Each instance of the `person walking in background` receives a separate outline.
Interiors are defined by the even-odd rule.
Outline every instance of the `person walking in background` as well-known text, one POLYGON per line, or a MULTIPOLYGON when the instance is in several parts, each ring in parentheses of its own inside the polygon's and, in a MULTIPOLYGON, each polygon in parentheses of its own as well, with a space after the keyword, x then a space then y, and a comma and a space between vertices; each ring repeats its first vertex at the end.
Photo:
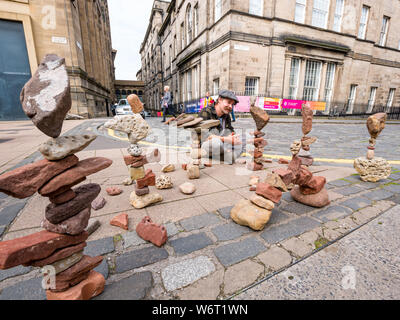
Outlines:
POLYGON ((170 90, 169 86, 165 86, 164 89, 164 95, 162 99, 163 120, 162 122, 165 122, 166 120, 166 115, 169 114, 173 116, 174 117, 176 117, 172 109, 172 102, 171 93, 168 91, 170 90))
POLYGON ((203 108, 206 108, 210 106, 214 103, 214 101, 212 97, 210 97, 210 94, 207 90, 206 94, 206 98, 205 96, 203 103, 203 108))
POLYGON ((236 121, 234 111, 234 107, 232 107, 232 111, 231 114, 232 118, 232 122, 235 122, 236 121))

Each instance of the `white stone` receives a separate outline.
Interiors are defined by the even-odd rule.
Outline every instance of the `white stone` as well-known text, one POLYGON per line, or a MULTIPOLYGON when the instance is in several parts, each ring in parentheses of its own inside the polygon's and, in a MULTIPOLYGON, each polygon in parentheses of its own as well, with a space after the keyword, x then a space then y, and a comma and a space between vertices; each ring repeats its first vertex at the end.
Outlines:
POLYGON ((165 189, 170 189, 173 187, 173 183, 171 177, 163 175, 162 175, 158 177, 157 176, 156 183, 156 188, 160 190, 165 189))
POLYGON ((135 191, 131 193, 130 197, 130 201, 131 205, 137 209, 141 209, 156 203, 163 201, 163 197, 159 194, 148 194, 144 196, 137 196, 135 192, 135 191))
POLYGON ((179 186, 180 191, 185 194, 189 195, 194 193, 196 190, 196 189, 195 185, 189 182, 187 182, 179 186))

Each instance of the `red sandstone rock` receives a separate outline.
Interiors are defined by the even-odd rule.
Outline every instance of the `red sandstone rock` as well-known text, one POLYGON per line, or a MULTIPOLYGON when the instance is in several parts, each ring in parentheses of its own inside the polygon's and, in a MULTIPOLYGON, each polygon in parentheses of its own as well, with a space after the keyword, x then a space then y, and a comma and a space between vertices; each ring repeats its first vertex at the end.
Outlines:
POLYGON ((71 246, 64 248, 56 250, 52 255, 44 259, 39 260, 31 261, 27 263, 23 264, 23 266, 43 267, 47 265, 53 264, 55 262, 66 258, 71 256, 75 253, 82 251, 87 244, 86 242, 82 242, 77 245, 71 246))
POLYGON ((309 170, 303 167, 301 167, 300 172, 297 178, 294 182, 296 184, 301 185, 299 186, 305 185, 312 179, 313 175, 309 170))
POLYGON ((129 226, 128 214, 124 213, 114 217, 110 222, 110 225, 116 226, 122 228, 122 229, 127 230, 129 229, 128 224, 129 226))
POLYGON ((289 170, 285 168, 277 168, 279 169, 275 169, 271 172, 278 174, 286 185, 290 185, 295 179, 296 178, 292 171, 289 170))
POLYGON ((45 159, 24 166, 3 174, 0 177, 0 191, 15 198, 23 199, 31 196, 36 192, 47 182, 54 177, 77 164, 79 160, 74 154, 59 161, 49 161, 45 159))
POLYGON ((289 161, 285 159, 281 158, 278 160, 279 165, 280 164, 289 164, 289 161))
POLYGON ((130 165, 138 165, 134 167, 137 167, 142 166, 146 164, 147 164, 147 162, 145 158, 145 156, 140 156, 134 157, 136 156, 127 155, 129 156, 124 156, 124 161, 127 166, 130 165))
POLYGON ((148 187, 146 187, 139 189, 138 190, 137 185, 135 185, 135 192, 137 196, 142 196, 146 195, 150 193, 150 191, 148 187))
POLYGON ((255 186, 251 186, 249 190, 250 191, 256 191, 257 187, 255 186))
POLYGON ((262 141, 254 142, 254 146, 257 148, 265 148, 268 144, 268 142, 264 139, 260 140, 262 141))
POLYGON ((63 234, 76 235, 82 233, 88 225, 91 213, 91 208, 87 208, 77 214, 65 220, 58 224, 53 224, 46 219, 42 220, 41 227, 51 232, 59 233, 63 234))
POLYGON ((86 177, 82 177, 82 178, 69 185, 64 186, 60 188, 54 192, 53 192, 49 194, 45 196, 53 199, 58 197, 60 195, 69 190, 73 187, 77 185, 86 180, 86 177))
POLYGON ((255 162, 251 161, 246 163, 246 168, 251 171, 259 171, 264 169, 263 164, 259 164, 255 162))
POLYGON ((143 105, 141 101, 137 95, 136 94, 132 94, 127 97, 128 102, 130 105, 131 109, 133 113, 137 114, 143 111, 144 109, 143 105))
POLYGON ((106 158, 100 157, 91 158, 80 161, 77 165, 70 169, 60 174, 51 180, 39 190, 39 193, 44 196, 56 192, 60 188, 64 186, 72 184, 78 180, 102 170, 108 167, 112 164, 112 160, 106 158))
POLYGON ((118 195, 122 193, 122 190, 119 188, 115 186, 111 187, 110 187, 106 189, 106 191, 110 196, 114 196, 118 195))
POLYGON ((295 186, 291 191, 291 196, 297 201, 303 204, 314 207, 321 208, 326 206, 330 204, 330 202, 327 190, 324 188, 319 192, 317 194, 307 195, 302 194, 299 186, 295 186))
POLYGON ((72 236, 45 231, 41 231, 24 237, 0 242, 0 269, 8 269, 17 266, 21 264, 25 264, 31 261, 44 259, 50 256, 58 249, 84 242, 88 237, 88 233, 85 231, 76 236, 72 236))
POLYGON ((164 226, 160 226, 152 222, 151 218, 147 216, 137 225, 136 230, 137 234, 143 239, 151 242, 157 246, 160 247, 166 242, 168 238, 166 229, 164 226))
POLYGON ((313 164, 314 160, 312 157, 308 156, 307 157, 305 156, 297 156, 300 158, 302 165, 307 166, 311 166, 313 164))
POLYGON ((54 197, 51 197, 49 198, 50 202, 57 205, 62 204, 71 200, 76 197, 76 193, 71 189, 68 190, 54 197))
POLYGON ((306 135, 311 132, 312 128, 313 115, 313 111, 309 105, 303 104, 301 113, 302 113, 303 120, 302 129, 304 135, 306 135))
POLYGON ((46 291, 47 300, 88 300, 99 295, 104 291, 105 281, 104 276, 101 274, 92 270, 89 274, 87 278, 75 286, 70 288, 63 292, 58 293, 47 290, 46 291))
POLYGON ((300 186, 300 192, 304 195, 309 195, 319 193, 324 187, 326 183, 326 178, 321 176, 313 176, 309 181, 307 184, 300 186))
POLYGON ((89 271, 97 267, 102 262, 103 258, 102 256, 92 257, 85 255, 84 255, 82 259, 77 263, 71 267, 60 273, 56 275, 56 283, 59 282, 64 282, 69 281, 84 273, 89 271))
POLYGON ((256 106, 251 106, 250 111, 251 114, 256 124, 257 130, 257 131, 261 131, 268 123, 270 119, 270 118, 266 111, 256 106))
POLYGON ((282 192, 278 189, 266 183, 259 183, 258 185, 257 183, 256 194, 262 196, 267 199, 270 200, 275 203, 279 203, 281 199, 282 195, 282 192))
POLYGON ((288 166, 288 170, 292 171, 296 179, 300 172, 302 163, 300 158, 298 156, 294 156, 288 166))
POLYGON ((212 167, 212 163, 204 163, 204 166, 207 167, 212 167))
POLYGON ((145 173, 145 177, 141 179, 136 180, 136 185, 137 189, 140 189, 151 186, 155 186, 156 184, 156 177, 154 173, 153 173, 151 169, 147 169, 145 173))
POLYGON ((63 204, 59 205, 50 204, 46 207, 45 216, 47 220, 53 224, 58 224, 67 219, 77 214, 82 211, 89 206, 96 198, 99 194, 101 190, 100 185, 96 184, 88 184, 78 187, 73 190, 77 195, 75 198, 63 204))

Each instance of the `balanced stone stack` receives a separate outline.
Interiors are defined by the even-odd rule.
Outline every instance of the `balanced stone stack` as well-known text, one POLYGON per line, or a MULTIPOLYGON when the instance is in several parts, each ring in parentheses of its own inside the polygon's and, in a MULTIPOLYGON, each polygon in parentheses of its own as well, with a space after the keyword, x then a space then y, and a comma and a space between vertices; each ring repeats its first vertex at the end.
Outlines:
POLYGON ((310 145, 316 142, 318 138, 306 136, 312 131, 313 111, 308 105, 304 104, 303 103, 302 110, 303 123, 302 126, 303 136, 300 142, 299 141, 295 141, 291 149, 292 153, 298 151, 298 157, 301 159, 302 165, 309 166, 313 164, 314 160, 310 152, 310 145))
POLYGON ((135 191, 130 194, 130 201, 133 207, 137 209, 141 209, 155 203, 161 202, 163 199, 161 195, 157 194, 150 194, 149 186, 155 186, 156 182, 156 177, 151 169, 145 170, 144 164, 160 162, 161 158, 159 150, 155 149, 146 155, 143 155, 143 151, 138 143, 142 140, 147 137, 151 130, 150 126, 142 117, 139 113, 143 110, 143 106, 139 98, 135 95, 130 95, 127 99, 134 114, 123 116, 116 116, 111 120, 105 123, 106 128, 126 133, 131 144, 127 150, 129 155, 124 157, 124 161, 128 168, 130 175, 128 179, 131 185, 135 180, 135 191))
POLYGON ((87 176, 109 167, 113 161, 101 157, 79 160, 75 153, 82 150, 95 139, 96 135, 90 135, 59 137, 64 119, 71 106, 70 86, 64 60, 55 55, 47 55, 30 81, 24 86, 20 97, 24 112, 31 118, 36 127, 52 138, 39 148, 45 159, 21 167, 0 176, 0 191, 20 199, 29 197, 36 193, 49 198, 51 203, 46 207, 45 216, 41 225, 46 230, 17 239, 0 242, 0 269, 8 269, 19 265, 41 267, 46 271, 44 284, 46 288, 47 299, 62 300, 89 299, 101 293, 104 289, 105 280, 103 276, 93 270, 102 262, 103 257, 90 257, 82 254, 88 237, 87 227, 91 212, 91 203, 101 191, 99 184, 88 184, 75 188, 73 187, 85 180, 87 176))
POLYGON ((253 102, 250 111, 252 116, 255 122, 257 130, 250 134, 254 135, 254 140, 252 140, 255 148, 252 152, 253 158, 251 161, 248 161, 246 166, 248 170, 254 171, 258 171, 263 170, 264 166, 263 164, 269 160, 264 159, 263 156, 264 148, 268 145, 267 141, 263 138, 266 134, 261 131, 269 122, 270 118, 266 111, 256 106, 255 107, 253 102))
POLYGON ((387 113, 379 113, 373 115, 368 118, 367 123, 367 127, 371 137, 369 141, 368 151, 366 157, 362 157, 355 159, 354 163, 354 167, 360 175, 361 180, 369 182, 377 182, 381 180, 386 179, 390 176, 391 172, 391 167, 387 160, 379 157, 375 157, 375 152, 376 140, 385 127, 387 117, 387 113))

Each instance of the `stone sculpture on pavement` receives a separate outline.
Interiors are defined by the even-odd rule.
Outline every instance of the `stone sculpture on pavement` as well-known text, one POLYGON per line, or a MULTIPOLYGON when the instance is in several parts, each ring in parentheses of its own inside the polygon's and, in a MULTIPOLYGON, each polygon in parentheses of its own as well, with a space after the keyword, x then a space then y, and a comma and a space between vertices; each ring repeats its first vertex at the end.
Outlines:
POLYGON ((24 112, 30 117, 37 128, 52 138, 38 149, 46 159, 24 166, 6 173, 0 176, 0 191, 20 199, 29 197, 38 192, 41 196, 48 197, 51 203, 46 207, 45 217, 40 225, 46 230, 20 238, 0 242, 0 269, 8 269, 19 265, 43 267, 47 286, 46 295, 49 300, 83 299, 87 300, 100 294, 104 290, 105 278, 93 270, 101 263, 103 257, 90 257, 82 253, 89 235, 86 230, 91 212, 91 204, 99 195, 101 188, 99 184, 86 184, 73 189, 71 188, 85 180, 87 176, 105 169, 112 164, 111 160, 99 157, 80 161, 75 154, 90 144, 97 136, 87 134, 80 136, 58 137, 61 132, 63 121, 71 106, 71 99, 67 72, 65 68, 65 60, 54 55, 47 55, 41 63, 37 72, 22 89, 21 100, 24 112))
POLYGON ((361 180, 369 182, 377 182, 386 179, 390 176, 391 172, 391 167, 389 163, 384 159, 380 157, 375 157, 375 151, 376 141, 378 137, 381 133, 385 127, 387 117, 387 113, 380 113, 372 115, 368 118, 367 123, 367 128, 369 132, 370 136, 369 144, 367 153, 366 157, 362 157, 355 159, 354 163, 354 167, 360 175, 361 180))

